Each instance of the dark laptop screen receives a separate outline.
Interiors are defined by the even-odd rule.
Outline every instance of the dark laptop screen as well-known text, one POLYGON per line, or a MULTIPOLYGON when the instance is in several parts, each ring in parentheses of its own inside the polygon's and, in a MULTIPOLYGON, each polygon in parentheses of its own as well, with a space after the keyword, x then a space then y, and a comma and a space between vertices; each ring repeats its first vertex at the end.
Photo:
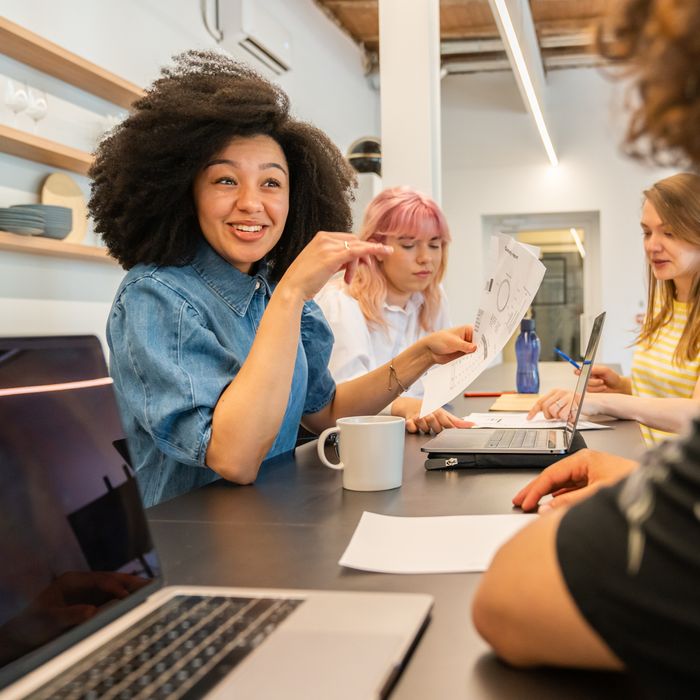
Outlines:
POLYGON ((112 387, 98 340, 92 337, 42 339, 0 339, 0 511, 2 515, 0 590, 0 674, 13 664, 83 625, 94 628, 101 614, 143 595, 143 589, 161 574, 132 470, 112 387))

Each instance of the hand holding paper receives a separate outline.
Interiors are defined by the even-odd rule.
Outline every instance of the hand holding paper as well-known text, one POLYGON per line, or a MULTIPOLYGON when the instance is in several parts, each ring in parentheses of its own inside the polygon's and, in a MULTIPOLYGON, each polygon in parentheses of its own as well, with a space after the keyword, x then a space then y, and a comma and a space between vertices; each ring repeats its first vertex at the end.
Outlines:
POLYGON ((440 407, 466 388, 486 367, 493 357, 500 352, 517 327, 530 305, 545 273, 545 267, 536 256, 531 247, 519 243, 511 237, 499 234, 491 237, 489 269, 490 273, 485 284, 475 322, 473 339, 477 347, 476 352, 431 370, 424 378, 425 393, 420 415, 428 414, 440 407))

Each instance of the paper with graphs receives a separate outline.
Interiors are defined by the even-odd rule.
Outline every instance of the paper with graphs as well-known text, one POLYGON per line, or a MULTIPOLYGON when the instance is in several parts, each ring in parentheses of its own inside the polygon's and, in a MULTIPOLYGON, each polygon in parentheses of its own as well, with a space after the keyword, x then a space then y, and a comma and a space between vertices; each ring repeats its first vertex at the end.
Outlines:
POLYGON ((474 353, 457 359, 448 364, 436 367, 426 374, 423 379, 425 390, 421 411, 421 417, 439 408, 468 387, 502 349, 513 334, 527 311, 539 287, 545 273, 545 267, 539 260, 535 248, 521 244, 509 236, 499 234, 491 237, 488 267, 489 271, 481 297, 474 328, 473 340, 478 347, 474 353))

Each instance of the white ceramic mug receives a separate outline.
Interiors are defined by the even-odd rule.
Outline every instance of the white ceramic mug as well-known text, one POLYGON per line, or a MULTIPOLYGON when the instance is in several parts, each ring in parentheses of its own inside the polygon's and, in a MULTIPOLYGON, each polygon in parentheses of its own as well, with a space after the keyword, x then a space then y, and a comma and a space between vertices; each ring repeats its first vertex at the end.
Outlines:
POLYGON ((337 420, 336 426, 323 431, 319 437, 317 446, 318 456, 322 463, 331 468, 343 470, 343 487, 349 490, 360 491, 375 491, 392 489, 400 486, 402 482, 405 433, 405 420, 401 417, 385 415, 346 417, 337 420), (338 433, 340 463, 332 463, 325 456, 324 448, 326 440, 334 433, 338 433))

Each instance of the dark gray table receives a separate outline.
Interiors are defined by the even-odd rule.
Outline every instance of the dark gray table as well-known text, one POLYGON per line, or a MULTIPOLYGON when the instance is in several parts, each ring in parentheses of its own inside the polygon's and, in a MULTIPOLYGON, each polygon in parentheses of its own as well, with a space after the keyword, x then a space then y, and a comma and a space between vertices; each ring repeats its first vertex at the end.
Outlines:
MULTIPOLYGON (((342 568, 336 563, 349 541, 363 511, 402 516, 511 513, 510 497, 537 472, 529 470, 426 472, 419 448, 426 436, 407 436, 403 487, 385 492, 359 493, 342 490, 341 474, 319 464, 315 441, 297 449, 295 454, 278 458, 265 465, 254 486, 241 487, 221 481, 150 509, 148 514, 169 583, 297 588, 425 592, 436 598, 431 621, 391 698, 545 698, 636 697, 634 686, 623 675, 546 670, 520 673, 501 664, 478 636, 470 621, 470 605, 480 574, 390 575, 361 572, 342 568)), ((611 431, 588 431, 584 434, 589 446, 636 458, 644 449, 637 423, 617 421, 611 431)), ((486 371, 471 388, 511 387, 513 367, 504 365, 486 371)), ((454 402, 456 412, 486 411, 494 399, 459 399, 454 402)), ((552 363, 553 367, 543 367, 549 382, 562 378, 571 383, 571 374, 563 374, 560 363, 552 363)))

